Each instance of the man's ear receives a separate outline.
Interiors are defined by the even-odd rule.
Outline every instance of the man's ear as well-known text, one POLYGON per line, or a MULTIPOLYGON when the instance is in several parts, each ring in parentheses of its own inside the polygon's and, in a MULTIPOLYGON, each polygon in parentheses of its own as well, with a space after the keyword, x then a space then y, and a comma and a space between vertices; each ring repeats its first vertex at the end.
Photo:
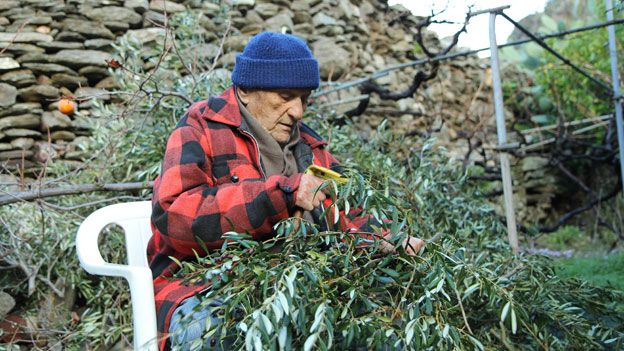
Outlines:
POLYGON ((246 105, 249 103, 250 99, 250 91, 246 88, 238 86, 236 90, 239 98, 241 102, 245 105, 246 105))

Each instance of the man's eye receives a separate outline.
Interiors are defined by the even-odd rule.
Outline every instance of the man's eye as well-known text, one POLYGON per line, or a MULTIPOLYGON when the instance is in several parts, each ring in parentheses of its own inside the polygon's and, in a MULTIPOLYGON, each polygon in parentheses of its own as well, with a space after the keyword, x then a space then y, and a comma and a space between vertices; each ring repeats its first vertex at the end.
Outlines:
POLYGON ((290 101, 292 98, 292 96, 288 94, 280 94, 280 97, 285 100, 288 101, 290 101))

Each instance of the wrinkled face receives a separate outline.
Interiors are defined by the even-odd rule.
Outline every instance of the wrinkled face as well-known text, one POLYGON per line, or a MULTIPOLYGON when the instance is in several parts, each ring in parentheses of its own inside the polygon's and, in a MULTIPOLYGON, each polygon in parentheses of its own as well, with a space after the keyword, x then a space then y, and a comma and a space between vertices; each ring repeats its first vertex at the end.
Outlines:
POLYGON ((250 114, 255 117, 262 127, 279 143, 283 145, 289 141, 292 130, 301 119, 306 108, 307 104, 307 100, 311 92, 309 89, 283 89, 269 90, 247 89, 239 87, 237 90, 239 98, 246 107, 250 114))

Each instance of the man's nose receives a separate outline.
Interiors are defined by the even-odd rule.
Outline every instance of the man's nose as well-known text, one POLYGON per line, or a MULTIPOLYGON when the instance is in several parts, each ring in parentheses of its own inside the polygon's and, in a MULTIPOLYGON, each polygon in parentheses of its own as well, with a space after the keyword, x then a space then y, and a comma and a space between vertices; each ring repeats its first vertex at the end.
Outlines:
POLYGON ((298 121, 302 119, 303 115, 303 113, 305 110, 305 105, 302 100, 301 98, 296 98, 291 101, 288 113, 292 118, 298 121))

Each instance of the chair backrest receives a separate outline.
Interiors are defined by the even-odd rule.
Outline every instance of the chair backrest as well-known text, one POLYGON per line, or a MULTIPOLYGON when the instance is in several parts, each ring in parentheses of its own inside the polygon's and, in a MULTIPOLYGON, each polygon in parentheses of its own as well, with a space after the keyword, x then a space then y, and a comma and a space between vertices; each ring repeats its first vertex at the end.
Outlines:
POLYGON ((146 251, 147 244, 152 234, 150 225, 151 207, 150 201, 115 204, 99 209, 87 217, 79 227, 76 240, 76 246, 78 257, 82 267, 88 272, 92 274, 124 277, 129 282, 133 309, 134 343, 134 350, 158 350, 156 339, 156 319, 152 275, 147 262, 146 251), (110 224, 117 224, 123 228, 125 235, 128 265, 124 265, 108 263, 103 260, 98 245, 98 239, 102 229, 110 224))

